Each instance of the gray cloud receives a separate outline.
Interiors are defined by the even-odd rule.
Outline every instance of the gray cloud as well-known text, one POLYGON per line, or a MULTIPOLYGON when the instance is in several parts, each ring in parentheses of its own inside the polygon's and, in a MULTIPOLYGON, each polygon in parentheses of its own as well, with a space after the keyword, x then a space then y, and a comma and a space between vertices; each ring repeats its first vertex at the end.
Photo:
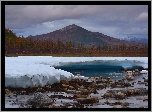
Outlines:
POLYGON ((77 18, 75 19, 82 17, 90 15, 95 13, 99 11, 99 6, 93 6, 90 8, 87 6, 68 6, 58 5, 60 6, 54 5, 56 6, 51 5, 45 6, 41 5, 37 6, 30 5, 28 6, 6 6, 6 10, 5 14, 6 22, 5 21, 6 26, 13 28, 23 28, 30 27, 30 26, 44 22, 57 20, 66 19, 72 19, 77 18), (89 10, 86 10, 87 9, 89 10))
POLYGON ((142 20, 148 20, 148 13, 146 12, 142 12, 141 15, 140 13, 136 19, 137 20, 141 21, 142 20))
POLYGON ((5 11, 5 24, 6 28, 14 29, 15 32, 19 35, 24 35, 26 36, 31 35, 35 35, 39 34, 46 33, 59 29, 71 24, 76 24, 87 29, 92 31, 104 33, 104 34, 115 37, 119 37, 123 35, 137 34, 138 35, 142 34, 147 35, 148 29, 148 6, 144 5, 90 5, 57 5, 20 5, 14 6, 12 5, 7 5, 5 11))
MULTIPOLYGON (((132 17, 137 14, 134 14, 138 12, 139 8, 143 8, 143 6, 130 6, 122 5, 124 6, 118 5, 119 6, 111 5, 113 6, 95 5, 96 6, 92 5, 91 6, 85 5, 54 5, 50 5, 46 6, 40 5, 25 5, 19 6, 21 5, 13 6, 9 6, 6 6, 6 13, 5 11, 6 19, 6 26, 14 28, 16 27, 21 28, 29 27, 30 26, 44 22, 57 20, 66 19, 76 19, 88 16, 94 16, 94 14, 98 14, 103 15, 101 19, 100 17, 101 21, 102 19, 110 21, 118 20, 125 21, 132 18, 132 17)), ((140 16, 139 19, 143 16, 144 12, 142 15, 138 15, 140 16)))

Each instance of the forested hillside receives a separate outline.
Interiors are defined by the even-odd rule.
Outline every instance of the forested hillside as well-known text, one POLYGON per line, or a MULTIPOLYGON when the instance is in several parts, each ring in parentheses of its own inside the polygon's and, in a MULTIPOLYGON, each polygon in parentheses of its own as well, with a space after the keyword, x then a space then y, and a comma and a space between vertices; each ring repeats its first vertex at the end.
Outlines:
POLYGON ((148 56, 148 46, 145 44, 126 44, 122 43, 113 45, 109 44, 103 45, 97 44, 93 44, 89 46, 82 44, 84 42, 78 41, 78 44, 76 44, 70 40, 65 42, 59 39, 56 40, 56 41, 49 39, 45 39, 42 41, 38 39, 34 39, 17 36, 16 35, 12 30, 8 29, 5 28, 5 54, 6 56, 21 55, 44 55, 63 56, 148 56))

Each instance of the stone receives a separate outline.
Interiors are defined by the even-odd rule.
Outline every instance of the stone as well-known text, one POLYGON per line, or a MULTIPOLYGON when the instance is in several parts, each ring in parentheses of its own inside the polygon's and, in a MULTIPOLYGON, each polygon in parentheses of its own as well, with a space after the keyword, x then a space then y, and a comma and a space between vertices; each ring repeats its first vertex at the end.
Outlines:
POLYGON ((46 95, 40 92, 36 92, 38 93, 34 93, 32 97, 31 97, 27 100, 27 104, 31 105, 36 108, 37 106, 38 108, 41 107, 51 105, 53 102, 53 100, 51 99, 46 95))
POLYGON ((9 89, 5 89, 5 94, 9 94, 7 95, 11 94, 11 91, 9 89))

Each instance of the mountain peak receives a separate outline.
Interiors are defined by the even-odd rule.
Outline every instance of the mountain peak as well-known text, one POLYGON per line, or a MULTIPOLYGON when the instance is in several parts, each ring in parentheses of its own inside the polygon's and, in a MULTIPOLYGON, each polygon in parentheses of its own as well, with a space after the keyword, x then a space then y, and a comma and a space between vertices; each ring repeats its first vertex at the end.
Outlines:
POLYGON ((74 27, 78 25, 75 24, 70 25, 68 26, 74 26, 74 27))
POLYGON ((81 27, 75 24, 71 24, 71 25, 65 27, 77 28, 75 27, 81 27))
POLYGON ((79 27, 79 28, 81 27, 76 25, 76 24, 72 24, 70 25, 65 27, 59 30, 62 31, 69 30, 73 28, 74 29, 79 27))

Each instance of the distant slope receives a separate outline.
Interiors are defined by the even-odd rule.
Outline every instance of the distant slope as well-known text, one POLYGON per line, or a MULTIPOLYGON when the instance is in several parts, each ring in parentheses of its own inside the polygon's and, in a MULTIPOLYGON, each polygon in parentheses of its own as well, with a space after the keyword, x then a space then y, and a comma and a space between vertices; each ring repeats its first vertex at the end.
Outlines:
POLYGON ((148 43, 148 39, 146 38, 141 38, 133 36, 128 36, 130 37, 121 37, 120 40, 124 40, 130 42, 139 42, 148 43))

